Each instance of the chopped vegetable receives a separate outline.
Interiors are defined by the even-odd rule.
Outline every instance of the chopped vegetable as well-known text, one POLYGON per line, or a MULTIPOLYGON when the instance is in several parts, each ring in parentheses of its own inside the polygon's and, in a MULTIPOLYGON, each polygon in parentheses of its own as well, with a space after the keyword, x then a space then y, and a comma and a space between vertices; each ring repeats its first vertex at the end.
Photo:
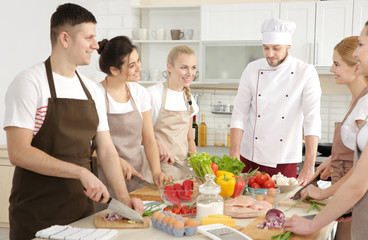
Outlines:
POLYGON ((281 211, 277 209, 271 209, 267 211, 265 218, 266 220, 270 220, 280 218, 285 218, 285 214, 281 211))
POLYGON ((205 175, 208 174, 214 174, 214 173, 210 166, 212 162, 211 160, 211 156, 209 154, 203 153, 199 154, 195 153, 189 157, 188 160, 189 163, 193 170, 203 183, 207 180, 205 180, 205 175))
POLYGON ((213 156, 211 159, 213 162, 217 164, 219 170, 222 170, 230 172, 234 174, 235 175, 239 175, 239 173, 241 173, 245 166, 245 164, 236 158, 232 158, 225 154, 222 158, 221 158, 217 156, 213 156))
POLYGON ((187 179, 183 181, 183 185, 182 183, 185 193, 186 196, 191 196, 193 194, 194 184, 192 180, 187 179))
POLYGON ((176 194, 178 197, 179 198, 183 200, 188 201, 192 200, 192 197, 190 196, 185 195, 184 189, 182 185, 177 183, 178 184, 174 184, 174 190, 176 190, 176 194))
POLYGON ((290 240, 291 238, 292 232, 286 232, 282 233, 275 235, 271 237, 271 240, 290 240))
POLYGON ((318 202, 319 201, 314 201, 310 200, 309 195, 307 195, 307 196, 301 199, 290 207, 290 208, 285 211, 287 211, 299 204, 299 203, 303 201, 310 204, 311 205, 309 209, 307 210, 307 214, 308 213, 315 208, 316 210, 321 211, 321 207, 320 209, 319 205, 323 206, 327 204, 326 203, 318 202))
POLYGON ((142 217, 143 216, 150 216, 155 212, 159 210, 160 210, 160 205, 164 204, 163 203, 159 203, 157 204, 151 204, 145 207, 144 210, 142 217))
POLYGON ((172 202, 174 204, 180 204, 180 202, 175 190, 173 186, 172 185, 168 185, 164 187, 164 193, 168 201, 172 202))

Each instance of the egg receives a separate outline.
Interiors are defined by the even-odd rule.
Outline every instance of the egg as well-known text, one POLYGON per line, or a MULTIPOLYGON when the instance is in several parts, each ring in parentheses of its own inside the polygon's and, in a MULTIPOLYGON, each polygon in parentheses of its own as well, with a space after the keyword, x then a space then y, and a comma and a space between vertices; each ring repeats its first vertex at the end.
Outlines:
POLYGON ((196 227, 196 223, 194 219, 189 219, 185 222, 185 226, 192 227, 196 227))
POLYGON ((265 201, 267 201, 272 204, 276 203, 275 202, 275 198, 270 196, 266 196, 268 197, 265 197, 265 201))
POLYGON ((165 217, 165 215, 161 213, 157 216, 157 222, 164 219, 165 217))
POLYGON ((171 217, 169 216, 165 216, 162 221, 162 224, 164 224, 168 222, 171 217))
POLYGON ((276 189, 274 188, 269 188, 268 191, 268 195, 272 197, 278 196, 277 195, 278 193, 276 189))
POLYGON ((176 229, 180 229, 184 228, 184 222, 180 220, 178 220, 173 224, 173 228, 176 229))
POLYGON ((255 199, 258 200, 264 200, 264 195, 257 195, 255 199))
POLYGON ((185 223, 190 219, 188 217, 183 217, 184 223, 185 223))
POLYGON ((168 226, 170 226, 174 224, 177 220, 175 217, 172 217, 168 220, 167 225, 168 226))
POLYGON ((158 211, 154 212, 152 215, 152 219, 156 219, 161 213, 158 211))

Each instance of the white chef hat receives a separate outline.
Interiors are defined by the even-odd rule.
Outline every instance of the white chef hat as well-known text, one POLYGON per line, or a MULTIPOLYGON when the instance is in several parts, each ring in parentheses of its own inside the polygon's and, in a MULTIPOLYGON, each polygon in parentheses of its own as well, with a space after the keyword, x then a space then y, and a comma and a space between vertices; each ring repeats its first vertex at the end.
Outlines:
POLYGON ((297 25, 293 22, 283 20, 274 18, 272 18, 267 20, 262 24, 261 31, 263 36, 262 39, 263 44, 268 44, 287 45, 291 45, 292 43, 292 36, 295 30, 296 26, 297 25))

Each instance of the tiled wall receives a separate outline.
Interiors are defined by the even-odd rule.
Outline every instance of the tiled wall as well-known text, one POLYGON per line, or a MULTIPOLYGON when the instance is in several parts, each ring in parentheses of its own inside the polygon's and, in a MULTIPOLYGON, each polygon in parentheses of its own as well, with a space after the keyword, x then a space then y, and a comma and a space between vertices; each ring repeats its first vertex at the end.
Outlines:
MULTIPOLYGON (((215 136, 215 132, 218 126, 218 125, 222 125, 225 129, 229 123, 230 124, 231 115, 219 114, 215 114, 211 113, 210 107, 211 103, 216 104, 219 100, 223 103, 228 104, 232 104, 236 94, 236 91, 229 91, 226 93, 219 93, 213 90, 209 90, 205 91, 193 89, 191 94, 195 95, 198 94, 198 98, 199 106, 200 110, 197 116, 197 124, 199 125, 201 122, 200 118, 201 114, 205 114, 205 121, 207 125, 207 144, 210 146, 214 144, 215 136)), ((351 99, 351 95, 323 95, 321 99, 321 110, 322 130, 320 142, 332 142, 334 133, 334 122, 342 120, 346 112, 349 105, 351 99)))

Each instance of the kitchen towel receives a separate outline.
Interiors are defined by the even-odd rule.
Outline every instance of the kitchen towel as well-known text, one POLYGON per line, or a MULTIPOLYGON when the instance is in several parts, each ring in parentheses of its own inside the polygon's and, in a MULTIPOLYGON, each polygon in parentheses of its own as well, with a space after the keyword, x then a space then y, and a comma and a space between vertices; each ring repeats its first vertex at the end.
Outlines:
POLYGON ((111 238, 117 234, 117 230, 111 229, 90 229, 76 228, 66 225, 63 226, 59 225, 54 225, 50 227, 42 230, 41 230, 36 233, 36 237, 41 238, 47 239, 66 240, 107 240, 111 238))

